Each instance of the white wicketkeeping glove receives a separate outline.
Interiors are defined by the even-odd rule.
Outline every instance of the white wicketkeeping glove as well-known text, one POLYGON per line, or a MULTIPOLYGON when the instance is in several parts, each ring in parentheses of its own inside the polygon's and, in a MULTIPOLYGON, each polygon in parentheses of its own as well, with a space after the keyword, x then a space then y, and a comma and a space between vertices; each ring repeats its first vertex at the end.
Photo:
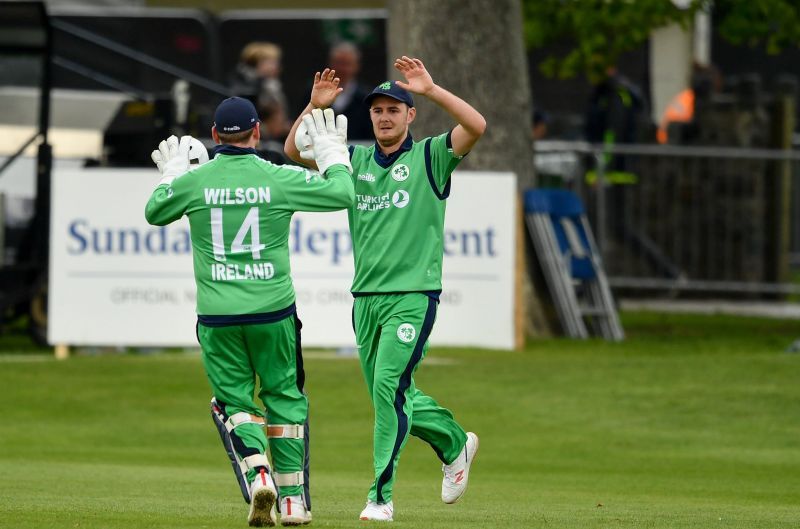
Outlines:
POLYGON ((205 163, 209 160, 208 153, 202 142, 190 136, 183 136, 180 140, 174 134, 166 140, 161 141, 158 148, 151 153, 151 158, 163 176, 159 184, 170 184, 177 177, 190 170, 190 160, 197 160, 199 165, 205 163))
POLYGON ((301 122, 296 131, 294 139, 296 147, 301 157, 306 160, 314 160, 314 153, 311 138, 308 133, 308 129, 304 121, 301 122))
MULTIPOLYGON (((351 173, 352 169, 350 162, 349 152, 346 145, 347 119, 343 114, 335 117, 332 109, 328 108, 323 111, 315 108, 311 113, 304 116, 301 126, 305 126, 306 132, 310 145, 306 152, 310 152, 318 167, 320 173, 324 173, 330 166, 337 164, 344 164, 351 173)), ((301 150, 301 155, 305 160, 309 154, 304 157, 301 150)), ((294 138, 297 144, 298 133, 294 138)))
MULTIPOLYGON (((301 158, 308 160, 315 160, 315 155, 311 139, 308 133, 308 128, 304 120, 301 122, 296 131, 294 139, 296 148, 300 154, 301 158)), ((336 131, 340 142, 346 146, 347 142, 347 118, 343 115, 337 116, 336 127, 336 131)))

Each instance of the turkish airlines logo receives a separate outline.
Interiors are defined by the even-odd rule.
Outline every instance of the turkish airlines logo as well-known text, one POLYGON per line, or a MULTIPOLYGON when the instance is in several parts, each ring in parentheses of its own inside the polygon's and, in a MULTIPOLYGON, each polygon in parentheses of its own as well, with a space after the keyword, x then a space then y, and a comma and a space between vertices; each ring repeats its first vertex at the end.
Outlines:
POLYGON ((404 190, 399 190, 392 194, 392 202, 395 207, 399 208, 403 208, 407 206, 409 202, 410 198, 408 193, 404 190))

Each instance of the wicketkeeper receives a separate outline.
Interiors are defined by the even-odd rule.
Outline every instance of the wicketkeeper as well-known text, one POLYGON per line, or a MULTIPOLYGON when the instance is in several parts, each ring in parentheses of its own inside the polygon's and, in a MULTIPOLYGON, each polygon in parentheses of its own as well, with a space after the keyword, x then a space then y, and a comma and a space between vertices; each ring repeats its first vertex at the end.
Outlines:
POLYGON ((213 159, 191 170, 190 157, 208 158, 204 148, 189 136, 168 138, 152 156, 163 176, 146 206, 145 216, 152 225, 166 225, 186 215, 190 224, 197 295, 197 334, 207 375, 213 392, 212 413, 246 499, 250 504, 248 519, 250 526, 273 526, 276 522, 275 505, 280 497, 281 525, 297 525, 311 522, 310 501, 307 495, 307 430, 308 402, 303 390, 304 376, 300 336, 301 324, 295 310, 295 294, 290 274, 288 242, 291 217, 295 211, 332 211, 350 207, 355 199, 346 144, 346 120, 342 115, 335 122, 332 110, 305 116, 319 173, 292 166, 277 166, 256 156, 260 135, 256 108, 246 99, 228 98, 216 108, 212 137, 220 145, 213 159), (256 376, 260 379, 259 397, 266 408, 266 414, 253 400, 256 376), (268 442, 272 458, 272 468, 265 456, 268 442))

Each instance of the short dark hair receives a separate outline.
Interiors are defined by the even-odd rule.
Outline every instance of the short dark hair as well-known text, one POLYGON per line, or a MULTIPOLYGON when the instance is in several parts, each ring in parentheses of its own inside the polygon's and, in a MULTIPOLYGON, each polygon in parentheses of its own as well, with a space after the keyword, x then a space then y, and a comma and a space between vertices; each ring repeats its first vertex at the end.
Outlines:
POLYGON ((226 144, 234 144, 243 143, 250 139, 254 132, 255 127, 244 131, 233 133, 223 133, 217 130, 218 135, 221 143, 226 144))

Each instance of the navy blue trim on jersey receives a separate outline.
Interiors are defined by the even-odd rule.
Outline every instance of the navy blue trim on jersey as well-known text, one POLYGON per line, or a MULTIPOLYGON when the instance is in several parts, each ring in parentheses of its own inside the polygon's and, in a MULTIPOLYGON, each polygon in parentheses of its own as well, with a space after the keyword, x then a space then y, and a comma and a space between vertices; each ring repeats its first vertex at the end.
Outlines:
POLYGON ((422 291, 421 293, 427 296, 432 299, 438 303, 439 303, 440 299, 441 290, 436 290, 434 291, 422 291))
POLYGON ((215 146, 212 150, 212 158, 218 154, 229 155, 239 155, 258 154, 255 148, 249 148, 239 147, 231 145, 225 144, 215 146))
MULTIPOLYGON (((438 303, 440 300, 441 290, 428 290, 424 291, 412 291, 380 292, 350 292, 354 298, 371 296, 386 295, 400 295, 418 293, 424 294, 438 303)), ((353 314, 353 328, 355 333, 355 320, 353 314)))
POLYGON ((444 200, 449 197, 451 188, 451 178, 449 175, 445 185, 444 190, 440 193, 435 180, 433 174, 430 146, 432 138, 427 138, 424 145, 424 152, 426 171, 429 183, 434 193, 439 200, 444 200))
POLYGON ((397 150, 387 155, 384 154, 379 147, 377 140, 374 145, 374 154, 373 156, 376 163, 383 168, 386 169, 393 165, 402 154, 409 151, 413 148, 413 140, 411 135, 409 132, 406 138, 397 150))
POLYGON ((296 307, 294 303, 288 307, 276 311, 264 313, 235 315, 198 315, 198 323, 208 327, 219 327, 241 325, 254 324, 273 323, 284 319, 296 313, 296 307))
POLYGON ((355 146, 353 145, 348 145, 348 150, 351 161, 355 150, 355 146))
MULTIPOLYGON (((451 151, 453 150, 452 141, 452 134, 453 130, 451 129, 448 133, 446 137, 446 145, 447 149, 451 151)), ((466 156, 470 153, 468 152, 460 156, 461 159, 466 156)), ((455 154, 454 152, 454 155, 459 156, 455 154)))
POLYGON ((406 400, 405 393, 410 386, 415 367, 421 360, 424 346, 430 335, 435 320, 436 310, 436 302, 430 299, 419 335, 408 363, 400 377, 398 387, 395 393, 394 406, 398 422, 397 434, 390 460, 378 479, 376 486, 377 492, 377 503, 385 503, 382 489, 392 478, 395 460, 402 444, 409 432, 409 419, 403 410, 406 400))

